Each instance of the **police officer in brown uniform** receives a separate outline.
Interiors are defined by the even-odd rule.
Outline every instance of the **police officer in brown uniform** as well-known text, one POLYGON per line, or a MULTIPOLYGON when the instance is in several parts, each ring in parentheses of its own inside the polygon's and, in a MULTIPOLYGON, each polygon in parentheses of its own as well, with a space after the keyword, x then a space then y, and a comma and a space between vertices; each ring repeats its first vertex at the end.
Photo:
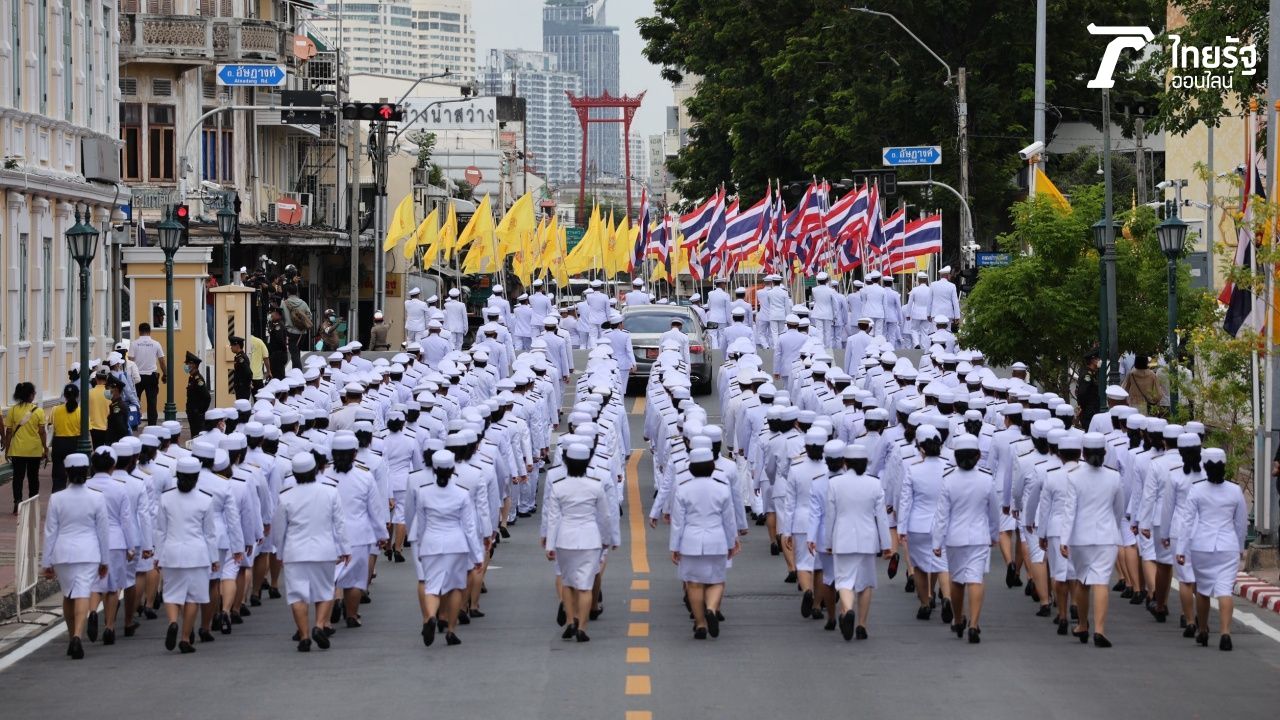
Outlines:
POLYGON ((211 395, 204 379, 200 372, 201 359, 189 351, 185 353, 184 363, 188 376, 186 407, 191 436, 194 437, 204 430, 205 414, 209 408, 211 401, 211 395))

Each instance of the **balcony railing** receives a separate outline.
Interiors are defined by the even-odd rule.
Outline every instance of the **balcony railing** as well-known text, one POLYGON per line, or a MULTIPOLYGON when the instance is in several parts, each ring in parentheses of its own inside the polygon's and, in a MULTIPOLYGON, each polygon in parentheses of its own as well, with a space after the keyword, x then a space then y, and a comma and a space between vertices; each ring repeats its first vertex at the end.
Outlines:
POLYGON ((119 22, 121 62, 153 62, 196 66, 216 63, 247 61, 269 63, 284 62, 292 58, 291 45, 292 35, 284 24, 265 20, 137 13, 120 15, 119 22))

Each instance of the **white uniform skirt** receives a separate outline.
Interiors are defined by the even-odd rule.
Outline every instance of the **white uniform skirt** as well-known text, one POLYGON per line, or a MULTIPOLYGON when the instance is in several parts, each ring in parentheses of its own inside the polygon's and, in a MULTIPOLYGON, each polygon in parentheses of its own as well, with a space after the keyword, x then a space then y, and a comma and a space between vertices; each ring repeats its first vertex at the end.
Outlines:
POLYGON ((1139 532, 1135 537, 1136 542, 1141 560, 1146 561, 1156 561, 1156 553, 1154 545, 1154 540, 1146 537, 1139 532))
POLYGON ((268 533, 257 546, 256 551, 256 555, 269 554, 273 554, 275 551, 275 546, 271 535, 268 533))
POLYGON ((365 591, 368 587, 369 567, 369 551, 372 546, 368 545, 355 545, 350 548, 351 559, 348 563, 336 565, 335 574, 335 583, 338 588, 345 589, 357 588, 365 591))
POLYGON ((814 570, 820 570, 823 574, 823 584, 833 587, 835 579, 834 559, 832 553, 826 553, 818 551, 817 556, 817 563, 814 570))
POLYGON ((289 604, 299 602, 314 603, 332 600, 334 596, 334 561, 297 561, 283 563, 283 577, 286 588, 286 599, 289 604))
POLYGON ((1002 512, 999 517, 999 532, 1010 532, 1018 529, 1018 523, 1017 519, 1013 518, 1011 514, 1007 514, 1002 512))
POLYGON ((1168 542, 1167 548, 1165 542, 1169 539, 1163 528, 1155 528, 1152 532, 1155 551, 1155 559, 1157 563, 1164 564, 1176 564, 1173 542, 1168 542))
POLYGON ((913 567, 927 573, 940 573, 948 570, 946 549, 944 547, 942 557, 936 557, 932 551, 932 533, 912 533, 908 532, 908 541, 909 558, 913 567))
POLYGON ((982 584, 990 566, 990 544, 977 545, 947 546, 945 552, 951 582, 965 584, 982 584))
POLYGON ((556 565, 564 586, 578 590, 589 590, 593 588, 594 580, 598 571, 601 554, 601 549, 568 549, 556 548, 556 565))
POLYGON ((218 579, 226 581, 232 581, 236 579, 241 568, 240 563, 234 559, 234 551, 230 550, 225 550, 218 572, 212 574, 212 579, 218 579))
POLYGON ((130 571, 125 550, 112 550, 108 552, 108 572, 106 577, 97 577, 95 572, 92 588, 92 592, 115 592, 134 585, 135 577, 130 571))
POLYGON ((420 577, 424 584, 424 592, 429 595, 442 595, 451 591, 465 589, 467 585, 467 574, 472 565, 468 552, 460 553, 434 554, 419 556, 421 570, 420 577))
POLYGON ((798 571, 811 572, 815 569, 816 556, 808 551, 807 545, 808 541, 808 533, 794 533, 792 537, 794 542, 795 558, 796 567, 798 571))
POLYGON ((852 590, 856 592, 877 587, 876 568, 876 554, 870 553, 833 553, 833 566, 834 586, 836 590, 852 590))
POLYGON ((88 598, 93 591, 93 585, 97 577, 98 563, 60 563, 53 566, 63 597, 69 599, 88 598))
POLYGON ((1195 575, 1194 562, 1190 556, 1186 556, 1184 564, 1180 565, 1176 562, 1176 554, 1175 560, 1172 565, 1173 577, 1180 583, 1196 583, 1195 575))
POLYGON ((407 491, 393 491, 392 494, 395 501, 395 506, 391 512, 391 518, 390 522, 393 524, 405 524, 405 518, 404 512, 407 494, 407 491))
POLYGON ((1121 534, 1122 540, 1120 544, 1121 547, 1133 547, 1137 545, 1137 536, 1132 532, 1130 523, 1126 519, 1121 526, 1121 534))
POLYGON ((1192 550, 1187 558, 1194 571, 1197 594, 1209 597, 1225 597, 1233 595, 1235 579, 1240 567, 1240 553, 1234 550, 1224 551, 1196 551, 1192 550))
POLYGON ((187 568, 163 568, 163 602, 171 604, 197 603, 201 604, 209 602, 209 590, 210 580, 208 570, 203 566, 187 568))
POLYGON ((1075 579, 1075 569, 1071 560, 1062 557, 1060 549, 1060 537, 1049 537, 1046 555, 1049 567, 1050 579, 1056 582, 1064 582, 1075 579))
POLYGON ((1074 545, 1069 547, 1075 577, 1084 585, 1088 586, 1099 585, 1109 585, 1117 557, 1118 547, 1114 545, 1074 545))
POLYGON ((1030 562, 1035 563, 1042 563, 1046 561, 1045 550, 1040 547, 1039 539, 1033 535, 1029 534, 1024 526, 1019 528, 1022 543, 1026 548, 1030 562))
POLYGON ((763 511, 765 514, 777 512, 773 494, 774 483, 766 482, 761 486, 761 497, 763 505, 763 511))
POLYGON ((683 582, 690 582, 704 584, 721 584, 725 582, 727 573, 727 554, 711 555, 682 555, 678 567, 678 577, 683 582))

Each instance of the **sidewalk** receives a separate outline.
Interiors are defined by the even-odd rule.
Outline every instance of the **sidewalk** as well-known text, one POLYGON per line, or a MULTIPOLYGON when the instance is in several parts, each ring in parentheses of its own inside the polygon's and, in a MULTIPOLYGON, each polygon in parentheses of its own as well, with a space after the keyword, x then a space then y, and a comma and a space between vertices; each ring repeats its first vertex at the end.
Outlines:
MULTIPOLYGON (((17 516, 12 513, 12 489, 9 480, 0 485, 0 605, 11 605, 14 588, 17 521, 17 516)), ((52 465, 40 468, 40 490, 39 515, 42 523, 52 484, 51 473, 52 465)), ((0 612, 0 617, 5 617, 12 612, 11 608, 9 613, 0 612)), ((25 500, 26 487, 23 491, 25 500)))
POLYGON ((1242 572, 1237 575, 1235 586, 1235 593, 1242 598, 1272 612, 1280 613, 1280 569, 1257 569, 1248 573, 1242 572))

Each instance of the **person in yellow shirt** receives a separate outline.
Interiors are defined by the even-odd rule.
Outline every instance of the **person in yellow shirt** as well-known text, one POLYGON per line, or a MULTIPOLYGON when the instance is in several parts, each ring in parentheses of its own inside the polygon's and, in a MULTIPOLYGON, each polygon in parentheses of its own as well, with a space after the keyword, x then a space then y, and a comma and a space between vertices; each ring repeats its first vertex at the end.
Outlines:
POLYGON ((52 492, 57 492, 65 488, 66 482, 65 458, 76 451, 81 429, 81 416, 82 410, 79 403, 79 386, 69 383, 64 389, 63 394, 64 403, 54 408, 51 418, 52 434, 51 454, 52 468, 52 492))
POLYGON ((87 404, 90 420, 90 430, 92 445, 96 448, 108 443, 107 424, 111 401, 108 394, 107 383, 110 374, 108 369, 103 365, 95 374, 94 383, 90 389, 87 404))
POLYGON ((29 382, 19 382, 13 394, 14 404, 6 415, 3 448, 13 468, 13 494, 14 498, 13 515, 17 514, 19 504, 22 500, 23 478, 27 480, 29 498, 39 495, 39 469, 42 461, 47 461, 48 455, 44 411, 34 403, 36 392, 34 384, 29 382))
POLYGON ((252 387, 255 392, 263 388, 266 380, 272 379, 269 363, 269 356, 268 349, 264 341, 257 336, 249 335, 247 353, 249 358, 252 375, 252 387))

